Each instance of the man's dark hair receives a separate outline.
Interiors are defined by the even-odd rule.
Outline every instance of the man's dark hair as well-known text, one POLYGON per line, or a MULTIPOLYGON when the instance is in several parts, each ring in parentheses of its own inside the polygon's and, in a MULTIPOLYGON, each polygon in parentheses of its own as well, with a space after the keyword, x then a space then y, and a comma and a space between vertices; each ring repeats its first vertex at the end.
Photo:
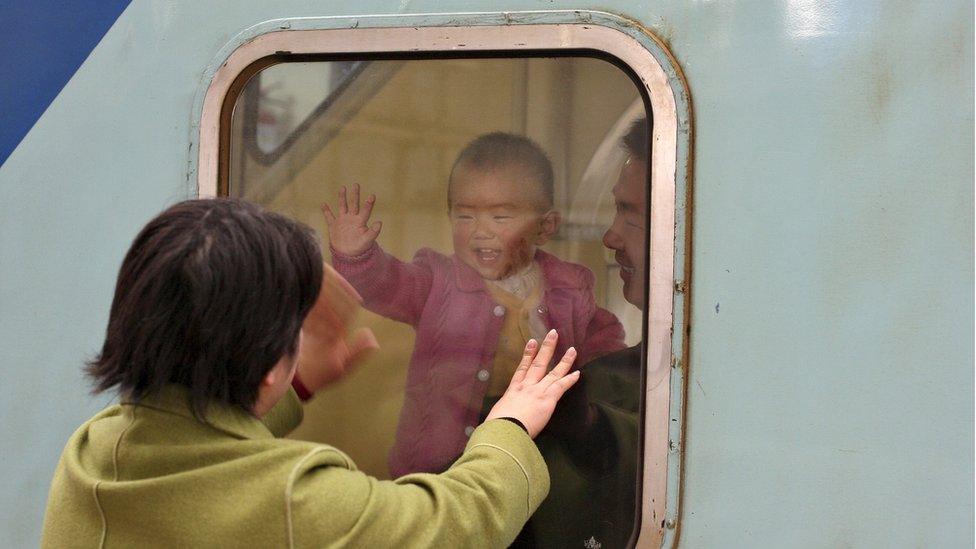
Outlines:
POLYGON ((88 363, 87 372, 94 380, 96 393, 118 386, 120 394, 133 402, 154 393, 170 382, 188 387, 194 413, 203 418, 208 401, 215 401, 250 410, 255 403, 261 380, 281 358, 295 354, 301 326, 318 295, 323 275, 322 254, 313 232, 306 226, 242 200, 232 199, 188 200, 172 206, 150 221, 135 239, 122 264, 111 309, 105 342, 100 354, 88 363))
POLYGON ((448 205, 451 206, 451 191, 454 182, 455 174, 460 166, 483 171, 512 167, 524 169, 530 177, 538 183, 547 209, 551 208, 554 202, 554 180, 552 164, 543 149, 529 138, 505 132, 494 132, 478 137, 465 146, 453 164, 448 182, 448 205))
POLYGON ((630 126, 627 132, 622 139, 622 143, 623 147, 628 154, 644 162, 648 162, 650 153, 650 135, 653 122, 651 113, 648 111, 647 117, 642 117, 634 121, 630 126))

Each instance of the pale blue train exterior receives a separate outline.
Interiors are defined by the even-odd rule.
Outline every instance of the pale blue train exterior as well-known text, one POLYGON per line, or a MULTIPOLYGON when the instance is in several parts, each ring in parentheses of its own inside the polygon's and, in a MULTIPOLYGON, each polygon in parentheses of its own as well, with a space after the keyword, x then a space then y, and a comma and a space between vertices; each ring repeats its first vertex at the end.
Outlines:
POLYGON ((683 547, 971 547, 973 542, 974 376, 974 99, 973 4, 964 0, 919 2, 773 0, 680 2, 609 0, 596 4, 539 1, 175 2, 132 1, 0 167, 0 396, 3 470, 0 480, 0 534, 5 546, 28 547, 38 543, 47 489, 63 443, 78 424, 107 402, 90 396, 80 367, 101 345, 118 264, 137 230, 162 207, 197 194, 192 148, 198 141, 199 105, 218 54, 243 30, 276 18, 378 15, 411 16, 412 25, 446 20, 430 14, 536 10, 535 22, 565 21, 565 10, 600 10, 638 22, 667 45, 690 90, 693 142, 685 153, 692 181, 690 353, 685 364, 680 512, 665 541, 683 547))

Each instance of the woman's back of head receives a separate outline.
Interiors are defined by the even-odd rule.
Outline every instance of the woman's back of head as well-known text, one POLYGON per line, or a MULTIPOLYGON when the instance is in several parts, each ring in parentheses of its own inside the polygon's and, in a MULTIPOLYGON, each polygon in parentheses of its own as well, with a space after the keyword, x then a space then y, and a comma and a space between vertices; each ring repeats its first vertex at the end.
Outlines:
POLYGON ((295 353, 302 322, 318 296, 323 271, 320 248, 312 231, 306 226, 240 199, 204 199, 179 202, 150 221, 133 241, 120 270, 102 352, 87 366, 98 392, 117 387, 122 395, 135 401, 171 382, 188 387, 195 412, 202 417, 207 403, 212 400, 249 409, 254 403, 261 378, 284 356, 295 353))

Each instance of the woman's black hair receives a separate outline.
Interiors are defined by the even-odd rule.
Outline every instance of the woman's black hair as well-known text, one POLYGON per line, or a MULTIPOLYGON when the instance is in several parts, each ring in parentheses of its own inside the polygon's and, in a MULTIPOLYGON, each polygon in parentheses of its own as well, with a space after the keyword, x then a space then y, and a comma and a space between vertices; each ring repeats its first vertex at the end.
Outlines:
POLYGON ((188 388, 194 414, 203 418, 208 402, 219 402, 250 410, 256 401, 260 381, 281 358, 295 355, 301 326, 319 294, 323 272, 321 252, 314 233, 306 226, 239 199, 205 199, 180 202, 153 218, 137 236, 122 263, 111 308, 105 342, 99 355, 88 363, 87 372, 94 380, 97 393, 117 386, 122 397, 136 402, 172 382, 188 388))

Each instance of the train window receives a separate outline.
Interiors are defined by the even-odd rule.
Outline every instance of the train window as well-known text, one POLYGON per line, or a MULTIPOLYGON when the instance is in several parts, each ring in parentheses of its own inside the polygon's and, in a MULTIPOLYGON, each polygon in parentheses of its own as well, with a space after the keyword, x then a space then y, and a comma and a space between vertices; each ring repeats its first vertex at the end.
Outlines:
POLYGON ((253 138, 246 143, 251 147, 249 157, 266 165, 274 162, 287 146, 294 142, 305 128, 314 121, 320 111, 331 108, 335 110, 333 99, 342 95, 348 85, 362 81, 360 73, 367 65, 362 61, 338 61, 327 63, 291 63, 271 66, 261 72, 255 81, 244 90, 248 97, 244 104, 249 110, 243 120, 250 126, 242 131, 253 138))
POLYGON ((359 321, 373 329, 383 346, 357 372, 308 403, 305 421, 293 437, 331 443, 349 453, 363 471, 381 478, 445 470, 459 456, 469 436, 507 386, 525 342, 555 328, 560 332, 560 349, 576 346, 583 380, 560 404, 552 421, 536 441, 550 466, 552 492, 520 534, 516 545, 532 547, 624 547, 648 530, 660 535, 667 450, 668 368, 661 357, 670 355, 670 342, 654 335, 654 269, 651 208, 652 136, 658 136, 647 86, 619 59, 588 50, 562 51, 539 49, 506 56, 504 51, 429 54, 271 52, 222 79, 226 95, 220 102, 218 151, 201 146, 201 159, 213 155, 215 170, 201 164, 201 180, 214 176, 217 194, 246 198, 309 224, 320 232, 333 265, 364 296, 366 310, 359 321))

